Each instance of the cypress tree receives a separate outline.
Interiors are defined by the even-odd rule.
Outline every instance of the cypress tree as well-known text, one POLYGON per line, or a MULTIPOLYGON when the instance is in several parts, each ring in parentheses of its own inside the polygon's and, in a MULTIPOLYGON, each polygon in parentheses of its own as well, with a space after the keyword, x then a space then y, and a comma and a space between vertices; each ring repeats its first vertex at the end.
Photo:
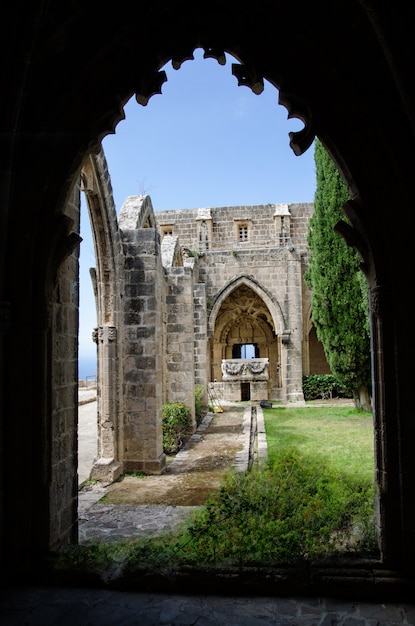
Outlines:
POLYGON ((305 276, 306 283, 312 291, 312 318, 318 338, 322 342, 331 371, 352 393, 357 405, 370 410, 370 335, 367 290, 366 280, 359 267, 360 259, 358 253, 347 245, 343 238, 333 230, 339 220, 345 219, 341 210, 342 206, 349 198, 347 189, 334 163, 320 141, 316 139, 314 157, 316 169, 316 188, 314 206, 314 212, 309 224, 308 242, 310 254, 309 267, 305 276))

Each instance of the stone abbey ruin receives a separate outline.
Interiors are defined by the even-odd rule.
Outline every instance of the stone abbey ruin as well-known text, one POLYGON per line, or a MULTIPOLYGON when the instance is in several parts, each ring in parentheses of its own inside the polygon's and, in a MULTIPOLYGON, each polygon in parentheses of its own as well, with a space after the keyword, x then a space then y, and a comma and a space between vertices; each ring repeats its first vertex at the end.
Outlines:
POLYGON ((160 420, 162 403, 181 402, 191 408, 193 428, 195 428, 194 393, 196 385, 204 387, 206 406, 208 389, 212 387, 216 398, 229 401, 270 400, 280 403, 303 403, 302 374, 329 372, 328 365, 312 324, 310 294, 302 279, 307 263, 307 231, 314 204, 288 204, 154 211, 149 196, 131 196, 125 201, 117 220, 112 204, 103 200, 111 198, 111 186, 106 170, 105 156, 92 157, 83 172, 83 187, 91 213, 98 267, 92 272, 96 297, 98 326, 94 332, 98 362, 98 426, 99 454, 90 475, 95 479, 113 480, 127 470, 161 473, 165 468, 160 420), (98 206, 100 223, 107 224, 104 246, 102 231, 95 233, 98 206), (99 182, 107 186, 105 194, 98 194, 99 182), (115 272, 101 271, 109 265, 117 268, 115 272))
MULTIPOLYGON (((192 258, 194 244, 217 243, 214 211, 192 221, 189 258, 173 245, 174 234, 162 237, 149 210, 149 225, 125 214, 122 242, 119 231, 111 231, 109 191, 92 160, 100 158, 102 139, 116 130, 128 101, 134 96, 138 106, 151 106, 152 95, 162 94, 166 62, 176 69, 192 61, 194 49, 223 65, 230 56, 229 78, 260 97, 265 80, 275 87, 279 105, 304 124, 301 130, 287 134, 286 140, 299 159, 318 137, 340 170, 349 192, 339 233, 359 254, 368 285, 370 312, 378 558, 337 563, 305 582, 308 594, 335 593, 367 597, 413 593, 415 553, 414 443, 415 437, 413 297, 414 235, 415 102, 412 58, 415 34, 414 5, 405 1, 359 0, 286 3, 274 0, 191 3, 186 0, 131 3, 104 12, 92 2, 16 2, 9 4, 2 49, 1 149, 0 274, 0 553, 6 581, 35 580, 50 555, 78 542, 77 399, 79 289, 78 282, 80 183, 87 196, 97 249, 96 290, 100 314, 97 335, 100 373, 116 364, 115 373, 100 390, 101 428, 99 462, 103 473, 116 476, 118 459, 134 467, 143 447, 156 472, 162 467, 161 451, 156 447, 158 423, 147 423, 152 438, 144 441, 141 426, 173 388, 185 394, 173 332, 178 323, 185 334, 206 297, 206 343, 200 342, 199 362, 207 364, 193 374, 199 382, 202 369, 230 394, 243 391, 238 364, 232 364, 248 337, 260 369, 268 357, 268 392, 298 398, 303 359, 313 359, 305 305, 298 311, 299 294, 286 293, 276 268, 283 257, 296 285, 301 285, 301 251, 293 238, 293 250, 275 245, 281 216, 271 216, 273 240, 260 250, 274 277, 272 290, 247 267, 249 254, 241 241, 222 269, 223 248, 192 258), (165 305, 187 289, 193 311, 177 306, 168 321, 165 305), (203 273, 208 261, 217 263, 213 289, 203 273), (121 344, 123 348, 123 377, 119 376, 117 361, 121 344), (114 432, 121 416, 125 416, 126 432, 114 432), (126 301, 120 302, 116 287, 123 282, 126 301), (237 295, 240 326, 233 324, 237 295), (166 325, 165 337, 149 331, 166 325), (170 266, 165 272, 163 254, 170 255, 170 266), (151 369, 151 381, 143 375, 151 369)), ((254 209, 235 214, 241 237, 256 235, 254 209)), ((185 369, 195 353, 193 330, 182 362, 185 369)), ((250 381, 249 394, 255 395, 266 381, 250 381)), ((292 572, 290 588, 295 594, 299 584, 292 572)))

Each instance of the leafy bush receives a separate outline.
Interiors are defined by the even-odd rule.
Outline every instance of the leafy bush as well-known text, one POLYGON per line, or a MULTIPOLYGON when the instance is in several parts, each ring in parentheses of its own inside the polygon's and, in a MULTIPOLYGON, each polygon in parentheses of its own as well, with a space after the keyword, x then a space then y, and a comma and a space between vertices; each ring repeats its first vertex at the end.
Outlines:
POLYGON ((190 425, 190 409, 182 403, 169 403, 163 405, 162 410, 163 447, 164 454, 174 454, 178 452, 182 446, 187 431, 190 425))
POLYGON ((325 399, 335 397, 352 397, 352 393, 344 387, 337 377, 331 374, 326 374, 322 375, 307 375, 303 377, 303 391, 305 400, 325 399))
POLYGON ((246 565, 259 565, 293 563, 343 552, 353 552, 376 549, 373 513, 373 488, 371 484, 357 486, 351 476, 340 476, 336 470, 323 465, 318 458, 304 458, 293 451, 277 460, 274 464, 261 471, 255 470, 249 474, 235 473, 230 475, 220 490, 212 496, 203 510, 197 514, 188 530, 190 539, 187 550, 187 559, 200 563, 214 563, 246 565))
POLYGON ((199 425, 202 420, 203 415, 202 412, 203 406, 202 408, 202 403, 205 393, 205 388, 202 386, 196 386, 195 389, 195 417, 197 425, 199 425))

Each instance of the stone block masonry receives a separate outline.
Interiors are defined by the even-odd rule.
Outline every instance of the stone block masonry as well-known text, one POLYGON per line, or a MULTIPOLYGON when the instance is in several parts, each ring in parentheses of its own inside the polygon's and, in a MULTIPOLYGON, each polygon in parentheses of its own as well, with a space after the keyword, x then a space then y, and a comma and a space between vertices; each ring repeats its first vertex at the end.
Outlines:
POLYGON ((302 374, 310 361, 310 348, 316 343, 307 341, 310 296, 302 279, 307 262, 307 228, 313 209, 313 204, 290 205, 274 204, 154 212, 149 196, 130 196, 121 210, 119 226, 113 225, 114 239, 120 243, 116 257, 118 281, 113 290, 119 304, 118 323, 105 323, 107 310, 104 302, 98 316, 101 321, 97 334, 102 366, 98 374, 99 452, 92 475, 103 480, 124 471, 164 472, 166 465, 162 439, 162 407, 164 403, 182 402, 191 410, 191 431, 196 429, 195 406, 195 386, 199 385, 207 391, 209 384, 214 383, 222 399, 238 402, 242 400, 304 403, 302 391, 302 374), (249 364, 249 376, 240 376, 235 365, 248 349, 256 359, 249 364), (114 394, 114 380, 119 380, 121 398, 114 394), (254 363, 267 363, 266 369, 256 367, 254 363), (117 417, 113 416, 115 406, 119 407, 117 417))

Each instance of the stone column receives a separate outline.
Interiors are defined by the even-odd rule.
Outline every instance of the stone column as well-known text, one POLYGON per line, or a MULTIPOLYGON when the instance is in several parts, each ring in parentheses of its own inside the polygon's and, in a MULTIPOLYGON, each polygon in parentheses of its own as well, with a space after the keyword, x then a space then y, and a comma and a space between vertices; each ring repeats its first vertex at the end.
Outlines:
POLYGON ((208 359, 207 323, 206 284, 199 283, 194 286, 193 294, 194 302, 194 339, 195 361, 195 384, 203 386, 207 392, 209 376, 208 359))
POLYGON ((125 293, 123 303, 123 328, 124 332, 123 351, 124 410, 123 429, 123 453, 124 469, 132 471, 141 471, 148 474, 159 474, 165 471, 166 457, 163 451, 162 416, 163 380, 163 321, 164 275, 161 263, 160 240, 158 232, 151 228, 142 228, 135 230, 123 230, 125 293))
POLYGON ((97 378, 100 382, 98 389, 97 406, 97 456, 91 471, 91 478, 113 482, 120 475, 122 470, 117 453, 117 439, 118 421, 116 395, 117 367, 117 330, 115 326, 105 325, 94 330, 93 337, 97 344, 98 356, 98 374, 97 378))

